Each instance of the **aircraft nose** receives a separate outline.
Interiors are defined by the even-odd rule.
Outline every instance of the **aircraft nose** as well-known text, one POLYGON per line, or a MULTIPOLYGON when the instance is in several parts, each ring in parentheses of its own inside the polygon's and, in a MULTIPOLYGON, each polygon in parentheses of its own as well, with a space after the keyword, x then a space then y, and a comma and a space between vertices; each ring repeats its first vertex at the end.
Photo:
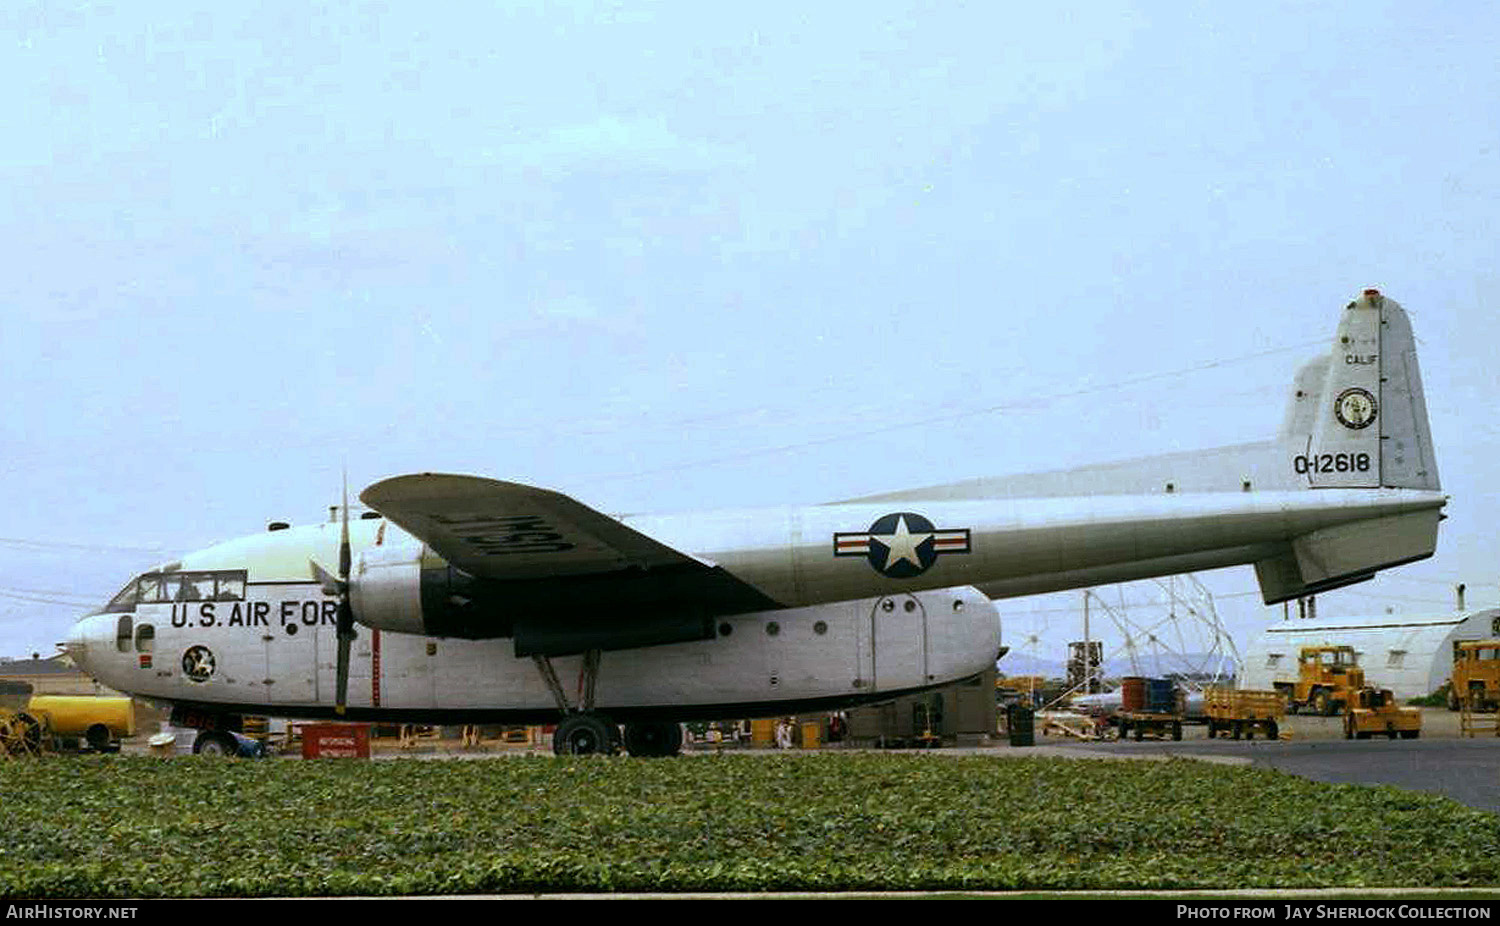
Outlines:
POLYGON ((98 622, 98 615, 92 615, 78 619, 70 630, 61 646, 63 651, 73 663, 81 668, 87 669, 92 632, 98 622))

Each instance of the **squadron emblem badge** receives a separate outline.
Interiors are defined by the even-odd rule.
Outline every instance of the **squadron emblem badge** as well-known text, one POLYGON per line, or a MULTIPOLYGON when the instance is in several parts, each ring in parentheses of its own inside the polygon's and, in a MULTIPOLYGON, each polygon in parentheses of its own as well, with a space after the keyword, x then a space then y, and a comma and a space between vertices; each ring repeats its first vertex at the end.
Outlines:
POLYGON ((212 653, 206 646, 196 645, 184 652, 181 663, 184 674, 193 682, 205 682, 213 675, 216 667, 215 659, 212 653))
POLYGON ((1357 430, 1367 427, 1376 419, 1377 405, 1374 396, 1366 389, 1355 387, 1341 391, 1335 400, 1334 409, 1337 420, 1347 428, 1357 430))

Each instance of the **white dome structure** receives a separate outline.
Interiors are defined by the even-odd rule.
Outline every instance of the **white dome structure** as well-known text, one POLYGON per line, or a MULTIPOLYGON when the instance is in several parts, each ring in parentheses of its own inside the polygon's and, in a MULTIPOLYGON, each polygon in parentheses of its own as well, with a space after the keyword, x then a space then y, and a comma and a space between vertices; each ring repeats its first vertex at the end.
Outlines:
POLYGON ((1500 638, 1500 608, 1429 615, 1381 615, 1376 617, 1297 619, 1278 622, 1254 639, 1245 651, 1238 687, 1250 689, 1272 689, 1277 682, 1296 682, 1299 651, 1304 646, 1346 645, 1354 647, 1368 685, 1390 689, 1398 699, 1430 695, 1450 680, 1455 642, 1500 638))

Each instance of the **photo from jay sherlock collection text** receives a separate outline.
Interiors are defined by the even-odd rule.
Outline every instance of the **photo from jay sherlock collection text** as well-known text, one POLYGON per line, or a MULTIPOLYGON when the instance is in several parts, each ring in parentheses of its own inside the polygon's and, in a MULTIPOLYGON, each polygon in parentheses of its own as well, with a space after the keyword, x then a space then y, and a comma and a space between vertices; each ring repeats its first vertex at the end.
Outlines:
POLYGON ((1374 902, 1351 901, 1341 902, 1239 904, 1176 904, 1176 918, 1182 920, 1231 920, 1294 921, 1317 922, 1335 920, 1383 920, 1400 921, 1423 920, 1455 920, 1488 921, 1493 919, 1494 907, 1487 901, 1473 903, 1453 902, 1374 902))

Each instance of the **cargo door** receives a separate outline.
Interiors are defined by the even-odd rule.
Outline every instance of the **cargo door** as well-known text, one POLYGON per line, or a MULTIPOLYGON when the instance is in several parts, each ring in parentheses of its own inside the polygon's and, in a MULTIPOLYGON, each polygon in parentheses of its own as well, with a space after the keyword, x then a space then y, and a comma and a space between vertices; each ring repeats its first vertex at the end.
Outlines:
POLYGON ((920 687, 927 684, 926 612, 920 600, 908 593, 879 598, 872 609, 869 622, 873 666, 871 676, 875 690, 896 691, 920 687))

